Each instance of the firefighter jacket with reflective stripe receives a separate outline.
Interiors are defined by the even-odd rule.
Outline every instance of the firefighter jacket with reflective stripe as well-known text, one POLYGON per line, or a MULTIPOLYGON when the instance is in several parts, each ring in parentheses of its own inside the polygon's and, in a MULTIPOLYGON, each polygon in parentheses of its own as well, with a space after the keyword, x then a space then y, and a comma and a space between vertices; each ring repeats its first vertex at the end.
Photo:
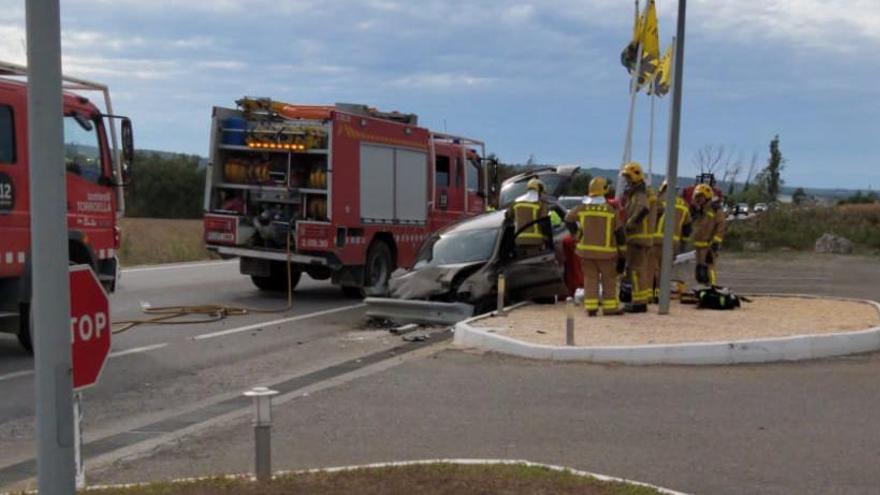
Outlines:
POLYGON ((547 216, 547 209, 545 204, 540 201, 536 202, 526 201, 516 201, 510 207, 508 214, 514 221, 515 232, 520 232, 515 239, 516 245, 542 245, 545 241, 545 237, 542 231, 539 220, 547 216))
MULTIPOLYGON (((679 243, 682 239, 683 232, 685 226, 691 223, 691 218, 690 211, 687 205, 680 196, 676 196, 675 201, 675 211, 673 237, 674 243, 679 243)), ((654 237, 654 241, 655 245, 662 245, 664 235, 665 221, 665 214, 666 210, 664 202, 658 202, 658 217, 654 237)))
POLYGON ((712 243, 716 243, 721 244, 725 233, 726 223, 723 210, 716 205, 707 205, 702 208, 694 208, 692 212, 693 220, 693 234, 692 238, 694 247, 698 249, 704 249, 710 247, 712 243))
POLYGON ((571 222, 576 221, 579 229, 576 251, 581 258, 599 260, 615 259, 620 256, 621 247, 618 242, 621 233, 622 223, 619 216, 614 208, 599 198, 599 202, 592 204, 582 204, 578 205, 566 214, 566 221, 571 222))
POLYGON ((652 206, 649 201, 644 184, 639 184, 626 190, 626 201, 625 212, 626 222, 625 226, 626 242, 629 245, 650 246, 653 244, 653 235, 656 223, 656 204, 652 206))

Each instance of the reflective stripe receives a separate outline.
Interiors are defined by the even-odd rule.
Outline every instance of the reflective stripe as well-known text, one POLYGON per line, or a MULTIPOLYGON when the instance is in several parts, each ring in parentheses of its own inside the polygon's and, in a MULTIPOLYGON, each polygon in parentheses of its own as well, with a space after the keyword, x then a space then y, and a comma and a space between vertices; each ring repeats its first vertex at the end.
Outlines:
MULTIPOLYGON (((538 216, 540 209, 540 205, 534 203, 518 202, 513 205, 515 217, 515 220, 517 218, 516 214, 518 209, 525 209, 531 212, 531 218, 530 222, 535 222, 538 220, 538 216)), ((532 223, 532 225, 523 230, 517 237, 521 237, 527 239, 532 238, 543 239, 543 236, 537 223, 532 223)))
POLYGON ((714 236, 713 238, 713 242, 719 243, 719 244, 724 240, 719 236, 714 236))
POLYGON ((619 304, 618 300, 614 299, 615 300, 603 300, 602 303, 602 308, 605 309, 617 309, 619 308, 619 304))
POLYGON ((696 241, 693 243, 695 248, 707 248, 709 247, 709 243, 704 241, 696 241))
POLYGON ((597 299, 584 299, 584 307, 589 310, 599 309, 599 300, 597 299))
POLYGON ((579 223, 581 230, 580 240, 576 246, 576 250, 609 253, 617 252, 617 247, 612 245, 613 237, 612 238, 613 222, 615 217, 615 213, 606 211, 596 210, 584 210, 578 213, 579 223), (600 218, 605 220, 605 240, 604 245, 598 245, 586 244, 584 240, 586 235, 586 219, 589 217, 600 218))

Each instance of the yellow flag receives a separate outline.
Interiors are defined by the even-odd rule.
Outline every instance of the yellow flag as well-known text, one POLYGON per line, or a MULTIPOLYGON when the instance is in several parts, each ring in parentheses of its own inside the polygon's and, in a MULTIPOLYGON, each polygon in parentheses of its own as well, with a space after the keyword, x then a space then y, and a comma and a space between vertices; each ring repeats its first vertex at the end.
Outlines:
POLYGON ((667 94, 670 88, 672 73, 672 61, 674 44, 670 44, 665 51, 654 74, 654 93, 659 96, 667 94))
POLYGON ((639 46, 641 42, 642 31, 642 27, 644 15, 635 16, 632 39, 624 49, 621 54, 621 63, 631 75, 636 69, 636 63, 639 46))
POLYGON ((649 0, 641 24, 641 28, 640 41, 642 45, 642 58, 640 78, 640 85, 644 85, 651 81, 660 59, 659 32, 655 0, 649 0))

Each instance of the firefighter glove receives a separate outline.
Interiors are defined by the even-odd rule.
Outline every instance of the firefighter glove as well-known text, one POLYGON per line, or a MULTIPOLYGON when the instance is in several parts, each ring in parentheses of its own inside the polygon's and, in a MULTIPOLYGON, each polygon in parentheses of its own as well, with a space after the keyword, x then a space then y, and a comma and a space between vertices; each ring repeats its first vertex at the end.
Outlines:
POLYGON ((720 243, 716 242, 712 242, 714 243, 711 243, 710 248, 713 253, 717 255, 720 249, 720 243))
POLYGON ((625 272, 626 264, 626 259, 623 257, 618 257, 616 265, 616 271, 618 274, 622 274, 625 272))

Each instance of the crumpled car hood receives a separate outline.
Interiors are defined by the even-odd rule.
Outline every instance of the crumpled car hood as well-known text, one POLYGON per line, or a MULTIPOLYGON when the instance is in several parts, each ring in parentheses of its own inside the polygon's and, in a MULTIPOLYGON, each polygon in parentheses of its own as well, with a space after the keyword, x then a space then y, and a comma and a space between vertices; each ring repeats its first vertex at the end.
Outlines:
POLYGON ((390 296, 394 298, 409 299, 427 299, 447 294, 454 289, 452 283, 456 276, 463 271, 476 267, 485 265, 486 262, 468 263, 425 267, 411 270, 399 269, 394 272, 389 281, 390 296))

